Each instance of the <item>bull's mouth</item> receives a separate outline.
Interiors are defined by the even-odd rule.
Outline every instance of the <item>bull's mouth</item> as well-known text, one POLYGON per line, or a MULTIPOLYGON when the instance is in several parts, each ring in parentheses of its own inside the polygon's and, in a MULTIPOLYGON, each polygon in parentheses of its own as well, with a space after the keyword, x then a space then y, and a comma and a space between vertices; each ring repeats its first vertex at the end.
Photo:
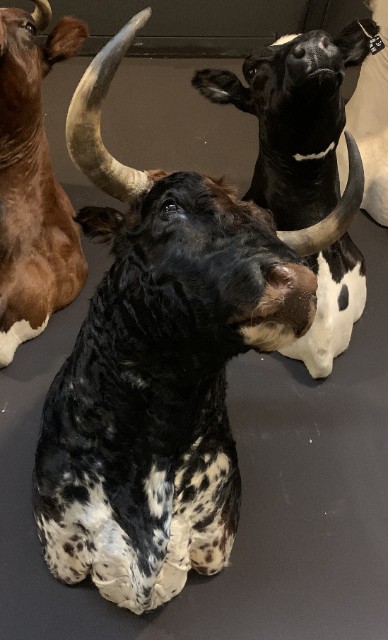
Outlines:
POLYGON ((261 351, 276 351, 289 346, 296 340, 304 336, 311 327, 315 317, 316 311, 316 297, 313 296, 309 305, 308 311, 302 325, 299 318, 298 323, 294 322, 292 318, 286 319, 279 319, 275 317, 269 318, 265 318, 254 315, 247 319, 239 321, 237 327, 238 332, 243 336, 244 342, 248 345, 261 351))
POLYGON ((267 352, 277 351, 291 345, 296 339, 302 335, 300 331, 300 336, 296 334, 291 325, 269 320, 255 322, 240 325, 239 331, 243 338, 244 343, 257 350, 267 352))

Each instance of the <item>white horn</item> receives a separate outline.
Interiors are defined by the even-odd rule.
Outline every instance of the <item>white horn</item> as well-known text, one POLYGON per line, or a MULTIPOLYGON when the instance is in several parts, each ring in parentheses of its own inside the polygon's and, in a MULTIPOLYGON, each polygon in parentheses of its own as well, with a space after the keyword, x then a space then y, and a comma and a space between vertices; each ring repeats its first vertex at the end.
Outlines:
POLYGON ((117 161, 107 150, 102 140, 101 133, 101 126, 102 104, 118 66, 134 39, 138 30, 146 24, 151 14, 151 9, 147 8, 136 15, 120 31, 95 57, 84 74, 73 96, 68 112, 66 126, 66 140, 69 153, 73 161, 90 180, 103 191, 122 201, 135 201, 139 195, 150 189, 152 182, 147 173, 126 166, 117 161))

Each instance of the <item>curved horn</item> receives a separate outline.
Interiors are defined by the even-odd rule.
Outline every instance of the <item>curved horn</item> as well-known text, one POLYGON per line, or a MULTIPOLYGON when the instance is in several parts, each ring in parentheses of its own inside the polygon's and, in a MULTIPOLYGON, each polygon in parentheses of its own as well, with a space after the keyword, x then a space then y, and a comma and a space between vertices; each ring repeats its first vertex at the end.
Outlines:
POLYGON ((130 201, 135 199, 142 193, 149 190, 152 183, 147 173, 123 165, 110 155, 103 143, 101 135, 101 126, 102 103, 107 93, 114 75, 121 61, 135 37, 138 30, 145 25, 151 14, 151 9, 147 8, 136 15, 119 32, 98 54, 93 60, 84 74, 75 92, 69 107, 66 124, 66 140, 69 153, 73 161, 90 180, 101 190, 122 201, 130 201))
POLYGON ((362 203, 364 188, 364 172, 361 157, 356 143, 352 135, 345 131, 345 135, 349 158, 349 172, 347 185, 342 197, 336 207, 325 219, 310 227, 295 231, 278 231, 276 236, 302 256, 307 256, 321 251, 327 248, 341 237, 348 229, 362 203))
POLYGON ((48 0, 33 0, 36 6, 36 7, 32 15, 34 21, 36 25, 38 30, 42 32, 49 24, 51 20, 52 16, 52 11, 48 0))

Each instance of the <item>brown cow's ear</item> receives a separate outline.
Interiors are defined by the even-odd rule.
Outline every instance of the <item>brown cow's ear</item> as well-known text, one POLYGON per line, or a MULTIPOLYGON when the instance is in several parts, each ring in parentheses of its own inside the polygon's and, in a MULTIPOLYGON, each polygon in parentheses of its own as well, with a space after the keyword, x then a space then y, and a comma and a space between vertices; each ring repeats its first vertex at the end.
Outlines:
POLYGON ((88 36, 88 28, 87 23, 68 16, 61 19, 54 27, 48 36, 46 43, 43 48, 43 59, 47 66, 45 73, 48 73, 51 67, 56 63, 74 56, 79 50, 88 36))

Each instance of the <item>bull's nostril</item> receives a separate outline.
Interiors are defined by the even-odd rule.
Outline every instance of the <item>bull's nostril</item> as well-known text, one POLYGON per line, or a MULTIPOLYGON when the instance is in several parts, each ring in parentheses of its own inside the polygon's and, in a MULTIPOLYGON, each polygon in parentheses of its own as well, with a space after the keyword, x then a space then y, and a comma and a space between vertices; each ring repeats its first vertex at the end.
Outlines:
POLYGON ((302 59, 305 55, 306 52, 304 47, 302 44, 298 44, 293 50, 293 52, 292 52, 295 58, 300 59, 302 59))
POLYGON ((328 48, 330 44, 330 40, 327 36, 323 36, 320 41, 319 44, 320 48, 326 49, 328 48))

